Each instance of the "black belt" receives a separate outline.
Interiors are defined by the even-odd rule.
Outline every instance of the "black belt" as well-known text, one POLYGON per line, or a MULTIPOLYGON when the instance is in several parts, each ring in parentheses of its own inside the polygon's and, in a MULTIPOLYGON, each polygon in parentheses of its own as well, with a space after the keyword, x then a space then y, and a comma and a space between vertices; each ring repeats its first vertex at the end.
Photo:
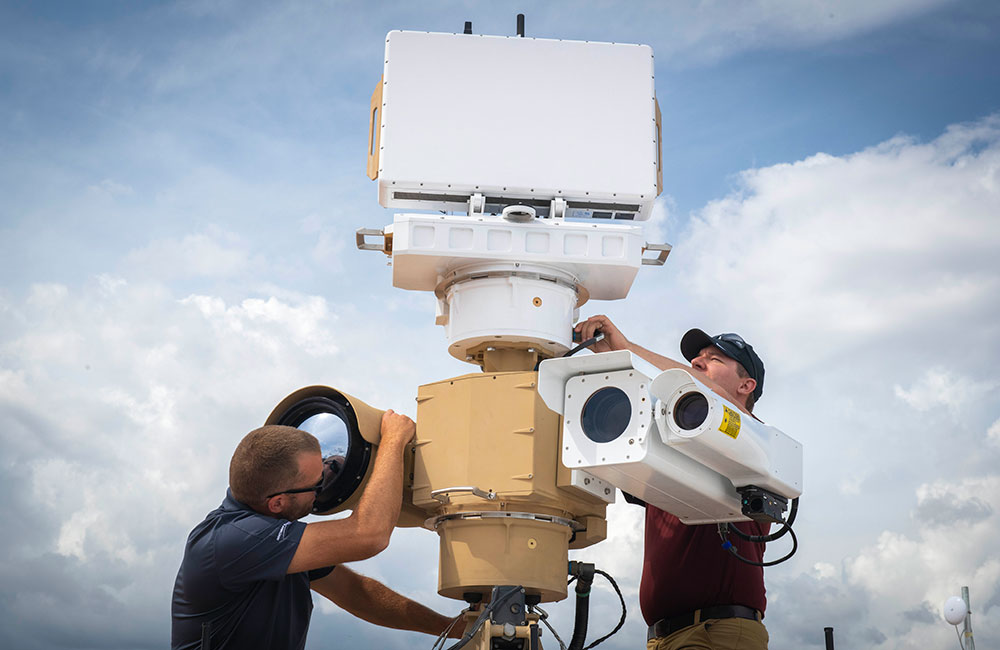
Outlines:
POLYGON ((647 639, 665 637, 679 630, 709 619, 740 618, 758 621, 762 618, 758 611, 752 608, 739 605, 724 605, 704 608, 680 615, 659 620, 648 628, 647 639))

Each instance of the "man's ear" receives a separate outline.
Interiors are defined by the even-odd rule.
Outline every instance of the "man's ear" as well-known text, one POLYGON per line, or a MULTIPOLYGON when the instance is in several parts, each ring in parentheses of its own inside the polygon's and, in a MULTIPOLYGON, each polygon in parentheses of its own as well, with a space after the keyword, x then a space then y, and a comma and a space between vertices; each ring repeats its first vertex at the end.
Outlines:
POLYGON ((284 495, 277 495, 265 501, 265 506, 270 514, 279 514, 282 510, 284 506, 284 495))
POLYGON ((738 393, 742 396, 749 395, 753 393, 757 385, 756 379, 749 378, 742 378, 738 387, 738 393))

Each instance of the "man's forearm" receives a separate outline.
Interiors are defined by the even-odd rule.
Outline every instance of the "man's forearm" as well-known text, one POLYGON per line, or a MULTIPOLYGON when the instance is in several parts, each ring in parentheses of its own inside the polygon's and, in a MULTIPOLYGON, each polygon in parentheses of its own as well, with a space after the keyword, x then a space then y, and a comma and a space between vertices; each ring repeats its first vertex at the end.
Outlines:
POLYGON ((348 612, 371 623, 386 627, 415 631, 435 635, 440 634, 453 620, 438 613, 425 606, 395 592, 377 581, 349 570, 340 565, 329 578, 314 586, 315 589, 348 612))
POLYGON ((447 618, 425 606, 395 592, 375 580, 362 576, 358 576, 364 584, 358 595, 362 611, 352 613, 373 623, 384 626, 421 632, 436 635, 441 633, 450 623, 452 619, 447 618))
POLYGON ((405 446, 396 444, 380 446, 377 453, 372 474, 359 501, 357 506, 351 516, 357 520, 365 530, 378 531, 388 536, 394 528, 399 518, 401 503, 403 472, 402 454, 405 446))
MULTIPOLYGON (((630 341, 629 341, 625 349, 640 357, 661 370, 676 368, 682 369, 691 373, 693 369, 689 366, 678 362, 662 355, 656 353, 630 341)), ((695 371, 698 376, 702 374, 695 371)))

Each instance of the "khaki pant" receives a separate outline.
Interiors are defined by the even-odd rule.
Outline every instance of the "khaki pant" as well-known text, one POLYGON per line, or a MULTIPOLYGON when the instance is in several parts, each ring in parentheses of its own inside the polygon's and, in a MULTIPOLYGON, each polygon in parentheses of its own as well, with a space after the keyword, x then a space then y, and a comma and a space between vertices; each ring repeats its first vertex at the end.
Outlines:
POLYGON ((646 650, 767 650, 769 636, 763 624, 757 621, 739 618, 728 618, 724 619, 711 619, 679 630, 666 637, 659 637, 648 640, 646 650))

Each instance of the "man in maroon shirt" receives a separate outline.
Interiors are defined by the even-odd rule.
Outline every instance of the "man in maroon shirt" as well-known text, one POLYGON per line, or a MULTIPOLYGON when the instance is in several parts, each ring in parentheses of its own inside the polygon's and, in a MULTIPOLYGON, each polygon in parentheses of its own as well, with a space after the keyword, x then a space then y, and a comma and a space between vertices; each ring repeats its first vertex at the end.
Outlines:
MULTIPOLYGON (((627 495, 625 500, 646 506, 644 559, 640 590, 640 607, 648 625, 647 650, 767 650, 768 634, 762 623, 766 602, 762 567, 741 562, 722 546, 715 524, 687 526, 673 515, 627 495)), ((585 341, 599 329, 605 337, 591 348, 594 352, 629 350, 661 369, 681 368, 749 414, 762 392, 764 373, 763 363, 749 344, 736 334, 723 334, 713 337, 698 329, 689 330, 680 341, 681 352, 691 365, 687 366, 630 342, 606 316, 598 315, 579 323, 576 328, 585 341)), ((762 561, 765 545, 736 538, 731 540, 740 556, 758 563, 762 561)), ((732 524, 748 535, 767 535, 769 526, 754 522, 732 524)))

